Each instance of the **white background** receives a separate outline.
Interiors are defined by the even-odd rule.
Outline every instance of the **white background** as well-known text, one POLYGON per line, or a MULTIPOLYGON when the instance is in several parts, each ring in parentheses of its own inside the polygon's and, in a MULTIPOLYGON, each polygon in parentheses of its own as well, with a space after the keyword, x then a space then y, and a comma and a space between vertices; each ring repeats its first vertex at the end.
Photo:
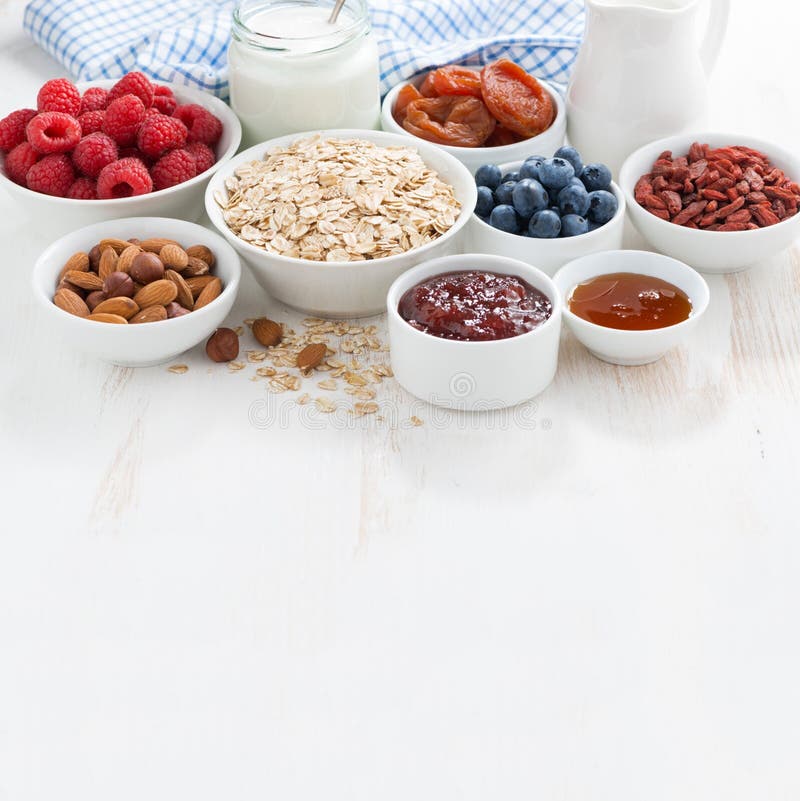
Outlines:
MULTIPOLYGON (((628 370, 598 363, 565 333, 557 381, 537 402, 532 428, 453 418, 394 430, 373 420, 365 428, 254 427, 247 417, 252 402, 266 398, 263 384, 207 364, 200 348, 185 357, 189 373, 112 368, 75 354, 52 338, 28 294, 29 267, 48 239, 47 221, 24 218, 2 195, 0 321, 0 801, 191 799, 368 801, 530 799, 569 801, 796 801, 800 796, 800 645, 800 529, 797 509, 800 251, 785 253, 744 275, 711 279, 712 307, 690 344, 656 365, 628 370)), ((797 22, 792 3, 735 1, 731 29, 711 87, 712 126, 800 146, 797 94, 797 22)), ((0 1, 0 109, 30 105, 41 82, 62 72, 21 33, 22 1, 0 1)), ((231 322, 259 313, 292 320, 247 281, 231 322)), ((385 396, 407 420, 410 399, 394 387, 385 396)))

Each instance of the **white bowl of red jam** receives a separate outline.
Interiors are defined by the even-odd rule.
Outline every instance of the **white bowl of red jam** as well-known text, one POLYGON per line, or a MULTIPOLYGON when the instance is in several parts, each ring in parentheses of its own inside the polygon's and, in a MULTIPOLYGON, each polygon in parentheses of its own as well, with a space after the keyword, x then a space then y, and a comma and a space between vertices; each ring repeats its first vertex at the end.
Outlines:
POLYGON ((538 269, 518 260, 479 254, 467 254, 432 259, 402 274, 390 287, 387 298, 389 336, 392 367, 398 382, 414 396, 436 405, 467 411, 481 411, 514 406, 539 394, 552 382, 557 365, 562 305, 561 296, 552 279, 538 269))
POLYGON ((670 257, 646 251, 617 250, 592 254, 572 261, 560 269, 553 279, 564 299, 564 319, 577 338, 594 356, 609 363, 623 365, 643 365, 657 360, 670 350, 683 342, 705 312, 709 302, 709 288, 702 276, 686 264, 670 257))

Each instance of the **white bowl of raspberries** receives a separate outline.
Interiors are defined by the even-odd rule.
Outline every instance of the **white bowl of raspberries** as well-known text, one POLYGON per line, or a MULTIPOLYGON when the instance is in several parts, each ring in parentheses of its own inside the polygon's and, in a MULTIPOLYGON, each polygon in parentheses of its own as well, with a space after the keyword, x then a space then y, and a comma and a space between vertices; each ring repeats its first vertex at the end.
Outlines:
POLYGON ((132 72, 117 80, 106 80, 76 85, 64 77, 48 81, 40 88, 34 108, 15 110, 0 121, 0 184, 35 218, 44 222, 51 233, 61 233, 92 223, 120 217, 141 216, 175 217, 192 221, 202 216, 204 190, 214 170, 236 152, 242 135, 238 118, 224 102, 209 94, 173 84, 154 83, 141 72, 132 72))

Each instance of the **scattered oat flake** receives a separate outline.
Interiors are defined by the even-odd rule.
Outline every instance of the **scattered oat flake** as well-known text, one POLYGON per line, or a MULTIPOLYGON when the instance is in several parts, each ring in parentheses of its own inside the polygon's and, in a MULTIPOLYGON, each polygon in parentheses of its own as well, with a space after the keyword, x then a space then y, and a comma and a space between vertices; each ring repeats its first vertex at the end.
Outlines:
POLYGON ((243 332, 244 331, 243 326, 237 326, 237 327, 233 329, 237 336, 242 336, 243 332))
POLYGON ((356 402, 354 405, 355 413, 358 415, 364 415, 376 413, 378 409, 378 404, 372 401, 365 402, 356 402))
POLYGON ((244 369, 245 363, 238 361, 232 361, 228 363, 228 367, 229 371, 234 372, 244 369))
POLYGON ((319 411, 323 413, 330 413, 334 411, 336 407, 333 402, 325 398, 320 397, 315 399, 315 404, 319 411))
POLYGON ((299 405, 305 405, 312 399, 308 393, 304 393, 297 398, 295 402, 299 405))
POLYGON ((335 380, 328 379, 318 382, 318 387, 324 390, 332 391, 337 389, 337 384, 335 380))
POLYGON ((277 372, 274 368, 270 367, 261 367, 256 370, 257 376, 264 377, 271 377, 276 376, 277 372))
POLYGON ((261 362, 265 360, 267 355, 266 351, 260 350, 248 350, 247 353, 248 362, 254 363, 261 362))
POLYGON ((424 421, 418 417, 416 416, 411 416, 410 421, 413 426, 418 427, 424 425, 424 421))
POLYGON ((188 365, 184 364, 175 364, 168 367, 168 371, 172 373, 179 374, 184 374, 189 370, 188 365))

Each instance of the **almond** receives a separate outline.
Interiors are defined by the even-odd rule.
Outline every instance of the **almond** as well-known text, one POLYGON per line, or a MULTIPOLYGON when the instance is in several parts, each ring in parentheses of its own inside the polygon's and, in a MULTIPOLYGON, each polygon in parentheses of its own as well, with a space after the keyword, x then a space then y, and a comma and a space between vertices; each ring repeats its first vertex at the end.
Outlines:
POLYGON ((57 281, 59 282, 63 279, 67 272, 74 271, 78 271, 85 272, 89 270, 89 257, 87 253, 83 252, 76 252, 69 258, 58 275, 57 281))
POLYGON ((281 342, 283 334, 282 328, 280 324, 267 318, 259 318, 254 321, 252 327, 253 334, 259 343, 267 347, 275 346, 281 342))
POLYGON ((98 246, 101 253, 109 248, 113 249, 118 255, 129 246, 130 243, 125 240, 114 238, 105 238, 99 242, 98 246))
POLYGON ((139 308, 133 299, 123 296, 117 296, 100 302, 92 311, 93 314, 97 314, 104 313, 121 316, 127 320, 139 312, 139 308))
POLYGON ((129 322, 123 317, 115 314, 103 313, 92 313, 86 319, 105 323, 122 324, 126 324, 129 322))
POLYGON ((90 313, 87 305, 83 299, 69 289, 60 289, 55 293, 54 302, 56 306, 64 311, 79 317, 87 317, 90 313))
POLYGON ((323 343, 314 343, 308 345, 298 353, 296 362, 297 368, 303 371, 309 370, 320 364, 325 357, 327 352, 327 346, 323 343))
POLYGON ((214 279, 214 276, 208 275, 203 275, 201 276, 197 276, 185 278, 187 285, 192 292, 193 298, 197 298, 204 287, 214 279))
POLYGON ((208 264, 209 268, 213 268, 216 260, 213 252, 206 245, 194 245, 186 249, 186 252, 189 257, 193 257, 201 260, 208 264))
POLYGON ((176 299, 177 293, 177 287, 172 281, 165 279, 161 279, 152 282, 146 285, 136 293, 133 299, 140 308, 142 309, 155 305, 159 305, 163 306, 176 299))
POLYGON ((116 251, 112 247, 108 247, 102 251, 98 269, 99 276, 103 281, 112 273, 117 271, 117 265, 119 258, 116 251))
POLYGON ((220 295, 222 290, 222 284, 219 278, 214 277, 202 290, 194 303, 194 311, 210 303, 220 295))
POLYGON ((167 312, 164 306, 154 305, 142 310, 132 317, 129 322, 132 324, 147 323, 166 320, 167 318, 167 312))
POLYGON ((90 291, 98 290, 103 288, 103 281, 96 273, 73 270, 66 274, 65 279, 70 283, 83 289, 90 291))
POLYGON ((142 252, 141 248, 135 244, 131 244, 120 253, 116 268, 117 271, 122 272, 129 273, 132 264, 137 255, 142 252))
POLYGON ((209 265, 201 259, 195 257, 189 256, 187 266, 181 271, 184 277, 193 277, 207 274, 209 271, 209 265))
POLYGON ((139 245, 143 250, 158 254, 164 246, 170 244, 180 246, 175 240, 164 238, 149 238, 140 242, 139 245))
POLYGON ((161 250, 158 255, 164 265, 177 271, 185 269, 188 265, 188 255, 179 245, 171 244, 167 244, 161 250))
POLYGON ((173 282, 177 288, 177 294, 176 299, 179 304, 188 310, 192 310, 194 305, 194 297, 191 290, 186 282, 180 274, 174 270, 168 269, 165 273, 165 278, 173 282))

